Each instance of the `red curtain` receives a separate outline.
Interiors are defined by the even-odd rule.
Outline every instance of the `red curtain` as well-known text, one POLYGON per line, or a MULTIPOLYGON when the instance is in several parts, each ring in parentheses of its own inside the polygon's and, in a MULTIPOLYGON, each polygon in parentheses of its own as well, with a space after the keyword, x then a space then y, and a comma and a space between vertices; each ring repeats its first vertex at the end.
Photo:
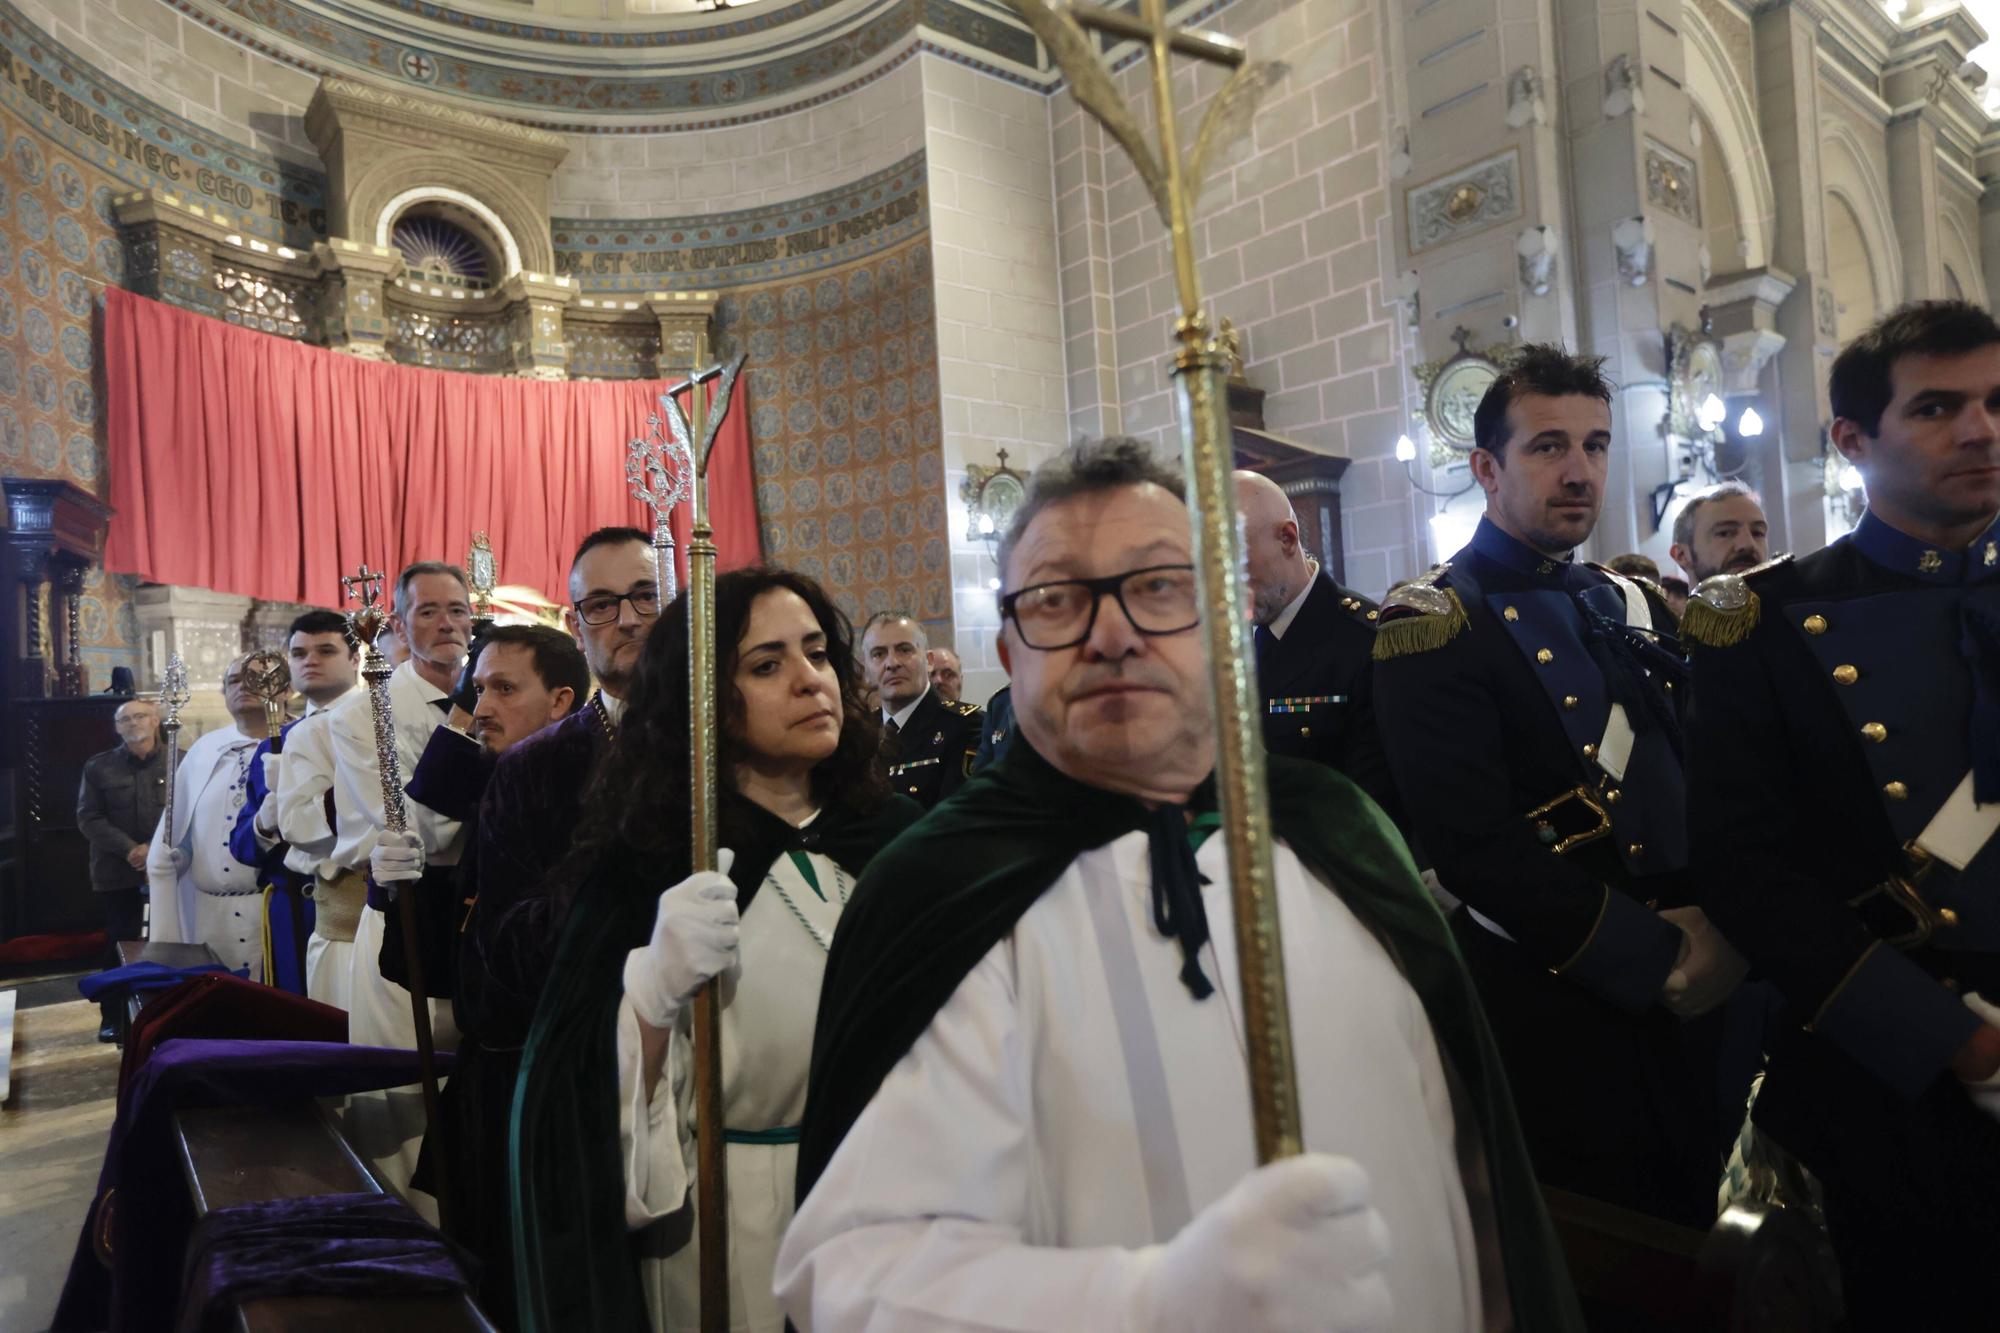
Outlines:
MULTIPOLYGON (((112 288, 106 293, 105 353, 112 519, 105 567, 157 582, 336 608, 344 603, 339 577, 363 563, 392 572, 418 558, 462 562, 474 531, 488 533, 504 584, 524 585, 566 604, 568 561, 581 538, 596 527, 624 523, 651 530, 650 512, 630 495, 624 471, 628 440, 646 435, 664 382, 545 382, 437 371, 364 360, 241 328, 112 288)), ((739 378, 709 466, 711 520, 723 570, 761 558, 748 433, 747 376, 739 378)), ((685 571, 686 505, 674 513, 673 528, 685 571)))

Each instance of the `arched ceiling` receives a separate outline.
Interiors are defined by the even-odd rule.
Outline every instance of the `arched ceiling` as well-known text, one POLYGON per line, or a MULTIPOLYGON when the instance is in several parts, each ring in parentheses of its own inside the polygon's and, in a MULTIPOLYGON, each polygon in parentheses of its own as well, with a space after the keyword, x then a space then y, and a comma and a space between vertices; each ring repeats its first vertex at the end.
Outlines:
POLYGON ((873 77, 921 47, 1039 87, 1051 81, 1036 41, 1001 0, 744 0, 718 12, 705 0, 532 0, 528 3, 421 0, 152 0, 172 7, 243 43, 315 75, 340 74, 474 104, 512 119, 554 128, 627 132, 653 127, 687 127, 762 118, 839 94, 873 77))

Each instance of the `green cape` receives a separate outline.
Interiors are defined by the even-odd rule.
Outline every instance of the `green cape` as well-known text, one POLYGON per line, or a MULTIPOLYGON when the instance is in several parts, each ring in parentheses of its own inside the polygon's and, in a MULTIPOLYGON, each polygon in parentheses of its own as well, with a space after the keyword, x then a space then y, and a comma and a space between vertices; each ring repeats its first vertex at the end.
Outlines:
MULTIPOLYGON (((823 984, 799 1159, 797 1197, 803 1201, 847 1132, 887 1076, 973 968, 1078 856, 1147 825, 1148 810, 1134 798, 1091 788, 1058 772, 1019 736, 1003 760, 982 771, 874 860, 842 917, 823 984)), ((1438 1044, 1482 1135, 1498 1238, 1517 1330, 1544 1333, 1584 1328, 1564 1263, 1520 1134, 1502 1067, 1473 987, 1447 927, 1421 883, 1405 846, 1379 809, 1350 780, 1318 764, 1272 756, 1267 762, 1274 831, 1383 943, 1423 1002, 1438 1044)))
MULTIPOLYGON (((684 851, 672 863, 616 853, 590 877, 568 915, 526 1044, 510 1120, 509 1179, 521 1333, 577 1333, 582 1330, 645 1330, 649 1324, 624 1209, 625 1185, 620 1150, 615 1028, 625 955, 650 939, 660 892, 688 873, 684 851)), ((732 879, 746 908, 777 856, 796 849, 818 851, 858 877, 874 854, 921 813, 906 797, 892 795, 873 814, 858 814, 835 802, 802 831, 744 801, 735 801, 732 879)))

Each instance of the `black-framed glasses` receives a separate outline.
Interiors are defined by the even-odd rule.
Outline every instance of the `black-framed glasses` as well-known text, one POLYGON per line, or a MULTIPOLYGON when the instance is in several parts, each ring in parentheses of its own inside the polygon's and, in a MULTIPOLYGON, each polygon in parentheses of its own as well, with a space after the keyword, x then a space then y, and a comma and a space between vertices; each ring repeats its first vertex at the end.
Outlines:
POLYGON ((641 618, 654 618, 660 610, 658 594, 655 588, 648 586, 632 590, 625 594, 600 594, 589 596, 574 604, 574 608, 579 618, 586 626, 601 626, 618 620, 621 602, 630 602, 635 615, 641 618))
POLYGON ((1174 634, 1193 628, 1199 622, 1199 600, 1194 568, 1190 563, 1151 566, 1098 578, 1059 581, 1033 585, 1003 596, 999 604, 1003 618, 1012 618, 1025 646, 1042 651, 1072 647, 1089 639, 1103 599, 1112 596, 1136 631, 1151 636, 1174 634))

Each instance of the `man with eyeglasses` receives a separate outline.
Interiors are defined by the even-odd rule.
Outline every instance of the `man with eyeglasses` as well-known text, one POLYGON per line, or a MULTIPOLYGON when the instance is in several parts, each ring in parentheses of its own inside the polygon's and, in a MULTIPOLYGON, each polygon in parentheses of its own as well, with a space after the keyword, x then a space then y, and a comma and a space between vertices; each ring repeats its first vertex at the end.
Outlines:
POLYGON ((1135 439, 1075 445, 1037 471, 1002 543, 999 652, 1011 678, 1019 734, 1007 750, 870 864, 835 935, 823 985, 799 1162, 799 1203, 773 1278, 788 1315, 800 1328, 992 1327, 997 1310, 1009 1329, 1291 1330, 1581 1328, 1470 984, 1391 824, 1348 778, 1308 760, 1271 759, 1271 815, 1305 1155, 1256 1166, 1226 846, 1215 830, 1212 689, 1181 480, 1135 439))

